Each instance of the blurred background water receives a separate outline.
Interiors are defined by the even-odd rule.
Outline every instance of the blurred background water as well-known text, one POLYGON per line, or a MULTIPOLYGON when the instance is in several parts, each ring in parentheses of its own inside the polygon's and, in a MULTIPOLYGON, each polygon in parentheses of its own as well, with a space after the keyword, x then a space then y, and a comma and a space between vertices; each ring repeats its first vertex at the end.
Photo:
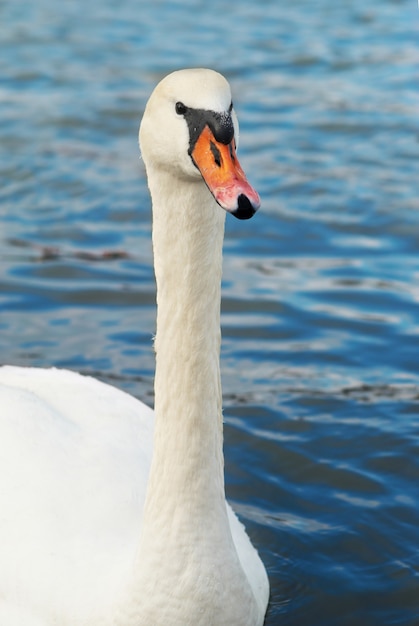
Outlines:
POLYGON ((73 368, 108 381, 152 404, 155 297, 150 238, 150 203, 137 146, 138 126, 147 97, 160 77, 178 67, 208 66, 223 72, 230 80, 241 125, 240 161, 264 201, 262 211, 249 223, 228 218, 225 243, 222 364, 226 430, 226 475, 228 496, 246 524, 268 568, 273 592, 266 625, 331 626, 419 625, 419 374, 418 7, 408 0, 322 0, 213 2, 163 0, 145 4, 135 0, 105 1, 0 0, 0 351, 2 363, 73 368))

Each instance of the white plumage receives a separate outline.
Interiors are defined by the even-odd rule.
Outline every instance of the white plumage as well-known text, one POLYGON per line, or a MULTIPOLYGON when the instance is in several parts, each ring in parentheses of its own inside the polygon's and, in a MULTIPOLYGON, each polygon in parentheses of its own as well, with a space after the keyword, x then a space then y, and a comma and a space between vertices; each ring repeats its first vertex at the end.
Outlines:
MULTIPOLYGON (((139 136, 153 202, 153 240, 158 296, 156 351, 155 412, 131 396, 97 380, 64 370, 0 367, 0 626, 261 626, 270 593, 265 569, 243 528, 225 501, 223 476, 221 398, 219 371, 221 251, 224 219, 221 190, 206 177, 206 186, 196 163, 192 158, 188 116, 176 112, 176 102, 182 102, 189 110, 215 113, 226 116, 232 99, 226 79, 209 70, 186 70, 174 73, 162 81, 149 100, 139 136)), ((244 179, 227 180, 237 197, 244 194, 257 209, 256 194, 244 179)), ((235 213, 230 189, 227 210, 235 213)), ((231 112, 237 138, 237 121, 231 112)))

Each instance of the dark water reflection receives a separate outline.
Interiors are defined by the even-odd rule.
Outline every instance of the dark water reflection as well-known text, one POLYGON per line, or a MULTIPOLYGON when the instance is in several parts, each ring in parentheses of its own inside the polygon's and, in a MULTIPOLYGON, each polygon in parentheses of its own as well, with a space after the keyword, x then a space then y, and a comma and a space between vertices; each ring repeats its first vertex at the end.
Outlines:
POLYGON ((145 100, 156 81, 171 69, 193 65, 211 66, 229 76, 241 122, 241 160, 263 199, 263 211, 250 223, 226 222, 222 355, 226 428, 227 493, 244 520, 269 569, 273 596, 266 625, 332 626, 419 625, 419 346, 419 295, 418 104, 418 12, 415 3, 404 0, 282 3, 160 2, 143 6, 132 0, 110 3, 1 2, 0 6, 2 54, 0 58, 0 334, 1 362, 25 365, 55 365, 92 373, 152 403, 154 308, 154 284, 151 262, 149 199, 136 143, 137 128, 145 100))

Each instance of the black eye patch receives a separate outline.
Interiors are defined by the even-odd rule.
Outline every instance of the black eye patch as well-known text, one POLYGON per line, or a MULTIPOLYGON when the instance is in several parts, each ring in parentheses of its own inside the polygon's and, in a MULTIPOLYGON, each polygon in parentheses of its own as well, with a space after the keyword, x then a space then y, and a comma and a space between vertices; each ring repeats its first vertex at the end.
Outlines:
POLYGON ((179 101, 176 105, 176 112, 184 117, 188 125, 190 141, 189 152, 191 156, 196 143, 204 128, 208 126, 213 134, 216 141, 226 145, 230 144, 234 136, 234 127, 230 111, 221 113, 208 110, 187 107, 179 101))

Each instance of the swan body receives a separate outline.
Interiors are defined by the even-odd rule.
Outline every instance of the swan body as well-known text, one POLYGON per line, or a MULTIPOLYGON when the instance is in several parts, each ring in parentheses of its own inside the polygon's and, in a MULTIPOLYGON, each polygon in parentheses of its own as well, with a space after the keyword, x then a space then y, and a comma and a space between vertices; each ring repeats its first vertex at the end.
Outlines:
POLYGON ((7 626, 262 626, 270 589, 265 569, 243 526, 225 501, 222 444, 221 388, 219 367, 221 262, 225 210, 241 218, 251 218, 260 200, 247 181, 234 153, 239 134, 229 87, 222 76, 210 70, 183 70, 169 75, 156 88, 147 104, 140 130, 140 145, 152 198, 154 259, 157 287, 157 312, 155 399, 155 411, 129 395, 97 380, 65 370, 1 367, 0 376, 0 625, 7 626))

